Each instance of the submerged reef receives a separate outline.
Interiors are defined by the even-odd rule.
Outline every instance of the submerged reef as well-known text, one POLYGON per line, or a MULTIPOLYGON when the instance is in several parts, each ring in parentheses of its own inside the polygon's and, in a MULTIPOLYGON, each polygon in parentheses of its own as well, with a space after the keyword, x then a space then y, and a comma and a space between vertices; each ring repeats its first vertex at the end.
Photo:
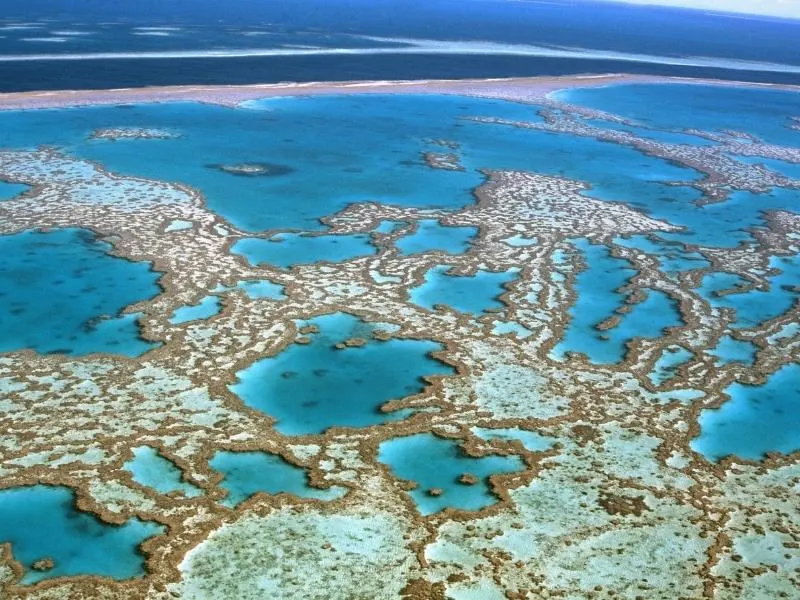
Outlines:
POLYGON ((800 161, 800 92, 693 82, 704 102, 693 104, 682 83, 666 90, 670 115, 635 85, 548 93, 586 80, 543 85, 527 80, 455 86, 431 83, 430 93, 369 95, 370 86, 349 88, 347 97, 263 99, 219 108, 202 91, 179 111, 167 104, 0 112, 9 137, 0 151, 0 180, 17 186, 0 201, 0 287, 6 333, 0 347, 0 597, 16 599, 467 599, 612 598, 750 600, 798 597, 800 586, 800 438, 797 434, 800 349, 800 181, 791 177, 800 161), (756 114, 750 131, 737 92, 773 108, 756 114), (247 119, 282 134, 257 147, 247 119), (708 100, 737 106, 736 129, 708 100), (200 126, 213 116, 237 126, 222 133, 200 126), (316 113, 313 128, 289 135, 316 113), (365 121, 379 129, 360 135, 365 121))

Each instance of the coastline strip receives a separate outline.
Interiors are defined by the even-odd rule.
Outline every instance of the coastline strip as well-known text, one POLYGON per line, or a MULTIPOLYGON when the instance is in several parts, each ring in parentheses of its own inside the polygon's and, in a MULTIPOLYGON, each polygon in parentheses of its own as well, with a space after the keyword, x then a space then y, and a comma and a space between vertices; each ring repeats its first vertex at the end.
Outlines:
POLYGON ((281 97, 345 94, 452 94, 502 99, 521 102, 537 102, 551 93, 565 89, 593 87, 629 83, 682 83, 775 89, 800 92, 800 85, 759 83, 709 79, 623 74, 579 75, 547 77, 434 80, 316 82, 234 85, 218 85, 200 86, 194 85, 111 89, 107 90, 76 90, 0 93, 0 110, 41 109, 96 105, 191 101, 232 106, 236 106, 245 101, 281 97))

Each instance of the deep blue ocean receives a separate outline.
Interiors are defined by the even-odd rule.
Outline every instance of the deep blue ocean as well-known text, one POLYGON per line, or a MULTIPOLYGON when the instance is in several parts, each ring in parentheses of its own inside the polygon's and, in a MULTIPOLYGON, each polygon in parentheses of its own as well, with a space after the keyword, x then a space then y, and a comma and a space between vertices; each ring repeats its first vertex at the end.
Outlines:
POLYGON ((770 82, 800 83, 800 21, 573 0, 303 0, 301 9, 295 0, 140 0, 133 11, 127 3, 105 0, 3 0, 0 15, 0 91, 104 88, 185 84, 236 84, 299 81, 497 77, 620 72, 677 75, 770 82))

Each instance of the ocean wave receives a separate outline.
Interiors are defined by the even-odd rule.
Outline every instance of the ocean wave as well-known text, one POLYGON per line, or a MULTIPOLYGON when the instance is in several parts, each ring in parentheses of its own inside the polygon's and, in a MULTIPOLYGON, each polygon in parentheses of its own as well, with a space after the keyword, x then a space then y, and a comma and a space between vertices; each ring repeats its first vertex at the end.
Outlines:
POLYGON ((213 50, 174 50, 134 52, 63 53, 57 54, 12 54, 0 55, 0 62, 110 60, 183 59, 212 59, 260 57, 361 55, 445 55, 512 56, 538 58, 556 58, 653 64, 749 71, 757 71, 800 74, 800 65, 700 56, 671 56, 631 53, 576 47, 511 44, 483 41, 459 41, 359 36, 363 40, 368 40, 380 44, 372 47, 272 48, 237 48, 213 50))
POLYGON ((144 26, 140 27, 134 27, 133 30, 145 32, 147 31, 154 32, 177 32, 182 30, 182 27, 168 26, 144 26))
POLYGON ((23 31, 36 29, 40 29, 42 26, 38 24, 10 24, 6 25, 0 26, 0 31, 6 31, 4 32, 15 31, 23 31))
POLYGON ((90 31, 74 30, 55 30, 50 32, 54 36, 78 37, 85 36, 89 36, 95 33, 90 31))
POLYGON ((53 43, 63 43, 69 41, 68 38, 59 36, 44 36, 42 37, 31 37, 21 38, 21 41, 26 42, 31 42, 38 43, 36 42, 53 43))

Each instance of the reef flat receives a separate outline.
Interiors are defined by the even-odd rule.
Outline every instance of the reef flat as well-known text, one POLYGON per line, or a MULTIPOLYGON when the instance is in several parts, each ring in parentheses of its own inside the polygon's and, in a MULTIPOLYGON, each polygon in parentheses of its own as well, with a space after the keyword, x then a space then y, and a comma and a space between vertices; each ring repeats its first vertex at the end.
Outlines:
POLYGON ((800 326, 800 152, 800 88, 624 76, 449 82, 390 82, 0 95, 0 179, 9 186, 0 203, 0 246, 18 250, 0 255, 0 291, 10 324, 26 318, 15 339, 0 339, 0 507, 19 518, 0 522, 0 595, 18 599, 103 598, 537 599, 541 598, 752 599, 797 598, 800 587, 800 326))

